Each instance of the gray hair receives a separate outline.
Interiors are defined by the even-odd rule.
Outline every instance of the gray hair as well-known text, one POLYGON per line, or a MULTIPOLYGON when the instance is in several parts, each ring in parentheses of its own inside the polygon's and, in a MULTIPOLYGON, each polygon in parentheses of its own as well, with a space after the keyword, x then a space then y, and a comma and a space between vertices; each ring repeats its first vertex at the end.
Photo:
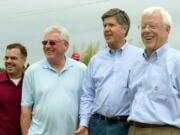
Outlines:
POLYGON ((69 44, 69 35, 68 31, 65 27, 57 25, 52 25, 54 26, 48 26, 50 27, 46 28, 45 33, 45 35, 50 33, 54 33, 55 32, 60 33, 60 37, 58 37, 62 40, 64 40, 68 42, 69 44))
POLYGON ((162 17, 163 21, 164 24, 169 26, 172 27, 172 23, 173 25, 171 16, 164 8, 160 7, 148 7, 150 8, 146 8, 142 13, 142 16, 146 15, 150 15, 156 11, 158 11, 162 17))

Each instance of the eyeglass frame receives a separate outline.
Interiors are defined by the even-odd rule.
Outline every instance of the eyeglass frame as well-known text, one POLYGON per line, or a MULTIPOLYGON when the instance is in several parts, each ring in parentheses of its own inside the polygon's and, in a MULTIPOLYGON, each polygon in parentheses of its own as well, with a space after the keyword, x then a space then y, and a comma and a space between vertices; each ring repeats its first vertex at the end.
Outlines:
POLYGON ((57 44, 55 43, 61 42, 66 40, 44 40, 41 42, 43 46, 45 46, 49 43, 50 46, 55 46, 57 44))
POLYGON ((144 25, 140 25, 139 24, 138 29, 145 30, 147 28, 151 30, 155 30, 159 28, 164 28, 169 26, 165 24, 160 25, 156 24, 146 24, 144 25))

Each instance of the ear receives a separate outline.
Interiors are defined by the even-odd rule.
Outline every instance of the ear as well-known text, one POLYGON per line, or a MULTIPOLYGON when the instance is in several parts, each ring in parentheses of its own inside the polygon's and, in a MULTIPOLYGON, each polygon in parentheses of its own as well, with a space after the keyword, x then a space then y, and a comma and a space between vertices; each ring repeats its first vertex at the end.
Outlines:
POLYGON ((65 41, 64 44, 66 48, 66 51, 69 47, 69 42, 67 41, 65 41))
POLYGON ((167 27, 166 25, 166 32, 169 33, 170 33, 171 28, 172 27, 168 25, 167 27))
POLYGON ((125 36, 126 32, 127 34, 128 28, 127 26, 123 26, 123 32, 125 36))

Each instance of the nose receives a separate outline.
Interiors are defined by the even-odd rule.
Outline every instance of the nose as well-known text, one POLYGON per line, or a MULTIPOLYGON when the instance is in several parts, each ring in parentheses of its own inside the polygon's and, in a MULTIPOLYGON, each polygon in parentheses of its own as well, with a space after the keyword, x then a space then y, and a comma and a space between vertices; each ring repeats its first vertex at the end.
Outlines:
POLYGON ((147 32, 152 30, 150 26, 148 25, 146 25, 142 27, 141 28, 142 31, 146 31, 147 32))
POLYGON ((49 42, 48 41, 46 45, 43 46, 46 48, 52 47, 51 46, 49 42))
POLYGON ((7 63, 11 63, 12 61, 12 59, 10 58, 6 58, 4 62, 7 63))
POLYGON ((110 27, 107 25, 105 26, 104 27, 104 31, 109 31, 110 27))

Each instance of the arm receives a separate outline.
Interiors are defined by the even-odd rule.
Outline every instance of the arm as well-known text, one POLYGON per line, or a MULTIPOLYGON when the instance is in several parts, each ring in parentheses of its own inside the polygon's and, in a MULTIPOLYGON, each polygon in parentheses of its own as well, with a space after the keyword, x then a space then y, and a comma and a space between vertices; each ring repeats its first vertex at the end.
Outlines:
POLYGON ((23 107, 22 105, 21 110, 21 114, 20 121, 21 127, 22 135, 27 135, 28 134, 28 130, 30 126, 31 120, 31 115, 32 117, 31 111, 32 113, 32 108, 30 107, 23 107))
POLYGON ((93 78, 93 63, 91 60, 88 66, 87 73, 83 82, 82 87, 82 91, 80 101, 80 113, 79 111, 80 117, 80 127, 88 127, 90 116, 91 118, 92 108, 95 96, 95 88, 93 78))

